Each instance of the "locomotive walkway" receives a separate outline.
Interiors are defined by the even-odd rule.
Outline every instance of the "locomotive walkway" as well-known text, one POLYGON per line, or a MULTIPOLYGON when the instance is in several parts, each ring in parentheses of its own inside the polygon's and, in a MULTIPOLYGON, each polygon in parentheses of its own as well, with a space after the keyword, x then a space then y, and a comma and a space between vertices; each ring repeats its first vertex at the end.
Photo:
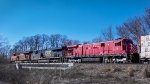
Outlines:
POLYGON ((74 67, 74 63, 16 63, 16 69, 19 69, 17 70, 22 69, 54 69, 63 70, 70 69, 73 65, 74 67))

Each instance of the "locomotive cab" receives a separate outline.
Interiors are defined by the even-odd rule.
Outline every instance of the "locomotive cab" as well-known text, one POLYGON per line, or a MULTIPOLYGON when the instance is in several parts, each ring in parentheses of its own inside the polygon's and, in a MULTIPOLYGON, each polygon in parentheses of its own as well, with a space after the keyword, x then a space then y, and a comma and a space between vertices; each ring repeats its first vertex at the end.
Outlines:
POLYGON ((127 54, 127 59, 131 61, 130 62, 134 63, 138 63, 139 61, 139 56, 138 52, 137 47, 133 42, 132 40, 128 39, 123 39, 122 42, 122 48, 127 54))
POLYGON ((116 59, 123 60, 124 62, 128 62, 137 63, 139 62, 139 56, 137 52, 137 47, 133 42, 131 39, 126 38, 124 39, 119 39, 115 40, 115 51, 114 49, 115 54, 119 54, 119 56, 115 56, 116 58, 114 59, 118 60, 116 59))

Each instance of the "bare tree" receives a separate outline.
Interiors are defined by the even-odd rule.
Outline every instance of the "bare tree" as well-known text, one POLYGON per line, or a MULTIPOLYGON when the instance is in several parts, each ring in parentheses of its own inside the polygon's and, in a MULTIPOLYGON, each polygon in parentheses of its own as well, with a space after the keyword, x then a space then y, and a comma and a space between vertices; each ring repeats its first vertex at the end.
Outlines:
POLYGON ((99 37, 92 39, 92 41, 93 43, 98 42, 102 42, 103 41, 100 35, 99 37))
POLYGON ((146 13, 144 17, 144 19, 148 29, 150 29, 150 8, 148 8, 147 10, 146 8, 146 13))
POLYGON ((61 47, 60 41, 61 42, 62 35, 58 34, 53 34, 50 36, 50 40, 51 48, 56 48, 61 47))
POLYGON ((9 43, 7 39, 2 37, 1 35, 0 37, 0 56, 5 56, 6 58, 9 54, 10 47, 9 43))
POLYGON ((76 45, 81 43, 80 42, 79 40, 72 40, 72 45, 76 45))
POLYGON ((33 50, 35 50, 34 37, 35 36, 30 36, 32 37, 27 37, 26 39, 30 48, 31 52, 33 50))
POLYGON ((121 25, 117 27, 116 28, 118 36, 120 36, 122 38, 129 38, 130 36, 130 32, 128 32, 128 31, 124 25, 121 25))
POLYGON ((65 45, 75 45, 80 44, 80 41, 76 40, 73 40, 67 39, 65 45))
POLYGON ((130 38, 136 42, 137 44, 138 38, 138 37, 142 35, 146 35, 147 34, 147 30, 143 24, 144 24, 142 18, 138 17, 134 17, 133 19, 130 19, 124 23, 122 25, 117 27, 116 30, 117 28, 117 34, 121 37, 126 38, 130 38))
POLYGON ((50 36, 50 41, 52 49, 53 48, 62 47, 63 46, 72 45, 79 44, 81 42, 78 40, 72 40, 67 38, 67 36, 58 34, 54 34, 50 36))
POLYGON ((33 37, 34 41, 34 49, 36 50, 40 50, 41 44, 41 35, 37 34, 39 35, 36 35, 33 37))
POLYGON ((112 32, 112 27, 110 26, 107 28, 103 31, 102 30, 102 35, 105 41, 109 41, 114 39, 113 30, 112 32))
POLYGON ((42 34, 42 49, 46 49, 50 48, 50 40, 49 42, 50 38, 49 40, 50 37, 48 35, 44 34, 42 34))
POLYGON ((84 41, 81 43, 86 44, 90 44, 92 42, 90 41, 84 41))

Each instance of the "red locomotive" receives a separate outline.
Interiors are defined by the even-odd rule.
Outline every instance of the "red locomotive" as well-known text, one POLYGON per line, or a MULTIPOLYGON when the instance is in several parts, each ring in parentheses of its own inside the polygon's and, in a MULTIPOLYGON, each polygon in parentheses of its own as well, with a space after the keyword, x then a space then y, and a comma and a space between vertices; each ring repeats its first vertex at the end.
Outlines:
POLYGON ((70 60, 81 60, 82 62, 86 61, 91 62, 89 61, 105 62, 120 62, 118 61, 123 62, 139 62, 139 57, 137 53, 137 47, 133 44, 132 40, 128 39, 117 39, 117 40, 102 42, 90 44, 84 44, 71 46, 67 46, 65 57, 69 59, 70 57, 70 60))

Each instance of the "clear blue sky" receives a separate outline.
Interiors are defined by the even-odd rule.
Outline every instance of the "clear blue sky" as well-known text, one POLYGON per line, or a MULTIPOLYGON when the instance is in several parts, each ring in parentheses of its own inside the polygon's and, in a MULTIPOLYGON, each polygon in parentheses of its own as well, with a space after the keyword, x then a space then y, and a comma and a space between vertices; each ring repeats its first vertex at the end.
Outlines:
POLYGON ((146 8, 150 7, 150 0, 0 0, 0 34, 4 36, 5 37, 7 37, 11 44, 13 44, 24 36, 29 36, 37 34, 57 34, 57 33, 65 35, 72 39, 76 39, 82 41, 86 41, 90 40, 95 37, 97 37, 100 32, 105 28, 110 25, 114 27, 122 23, 126 20, 131 17, 138 16, 140 16, 144 14, 146 8))

